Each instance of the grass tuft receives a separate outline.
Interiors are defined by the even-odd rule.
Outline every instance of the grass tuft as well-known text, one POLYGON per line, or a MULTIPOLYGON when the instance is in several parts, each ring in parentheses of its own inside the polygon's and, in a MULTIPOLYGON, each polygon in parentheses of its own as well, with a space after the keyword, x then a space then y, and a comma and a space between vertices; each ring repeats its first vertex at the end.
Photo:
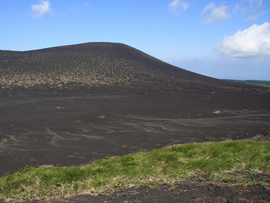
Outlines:
POLYGON ((47 167, 42 169, 30 167, 25 167, 13 174, 6 176, 0 178, 0 199, 9 199, 13 200, 30 199, 52 200, 61 197, 67 197, 81 193, 98 194, 121 187, 129 187, 137 185, 154 185, 160 183, 172 184, 175 182, 198 176, 200 180, 206 180, 202 177, 211 177, 209 180, 225 183, 250 183, 264 186, 270 183, 260 181, 255 183, 250 180, 250 172, 254 173, 261 172, 269 176, 270 174, 270 142, 246 141, 226 141, 214 143, 193 143, 181 145, 176 145, 154 150, 149 152, 140 152, 116 158, 112 158, 106 157, 89 165, 85 165, 68 167, 47 167))

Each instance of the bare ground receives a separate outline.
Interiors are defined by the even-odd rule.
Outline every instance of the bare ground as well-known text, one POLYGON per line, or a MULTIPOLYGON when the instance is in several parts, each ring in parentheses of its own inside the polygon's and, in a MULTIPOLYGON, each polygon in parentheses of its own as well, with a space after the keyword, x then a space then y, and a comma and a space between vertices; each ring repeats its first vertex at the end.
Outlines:
MULTIPOLYGON (((140 91, 116 91, 108 93, 75 93, 23 92, 10 96, 0 96, 0 175, 12 173, 27 165, 37 167, 46 164, 51 164, 55 166, 67 166, 85 164, 107 156, 118 156, 143 150, 147 151, 169 145, 193 142, 220 141, 227 139, 235 140, 249 138, 261 133, 269 131, 270 113, 269 94, 264 94, 261 90, 251 89, 238 91, 237 89, 221 89, 217 89, 168 90, 157 93, 146 90, 140 91)), ((247 186, 227 185, 219 183, 201 183, 189 180, 173 186, 161 185, 153 188, 145 187, 121 189, 108 195, 94 196, 84 195, 57 202, 270 202, 269 188, 263 188, 247 186)))

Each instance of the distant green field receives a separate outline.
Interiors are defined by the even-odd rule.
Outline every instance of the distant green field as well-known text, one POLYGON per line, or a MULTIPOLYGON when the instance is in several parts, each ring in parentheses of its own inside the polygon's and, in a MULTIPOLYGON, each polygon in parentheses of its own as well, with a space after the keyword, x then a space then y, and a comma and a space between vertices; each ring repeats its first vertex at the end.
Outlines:
POLYGON ((260 80, 237 80, 225 79, 226 81, 237 82, 237 83, 250 84, 255 85, 269 87, 270 89, 270 81, 260 80))

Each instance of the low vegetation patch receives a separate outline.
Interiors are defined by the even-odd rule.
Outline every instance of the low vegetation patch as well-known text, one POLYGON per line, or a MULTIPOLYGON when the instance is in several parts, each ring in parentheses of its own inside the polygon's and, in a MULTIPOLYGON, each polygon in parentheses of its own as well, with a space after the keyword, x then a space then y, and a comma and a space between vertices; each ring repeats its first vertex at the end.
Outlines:
POLYGON ((227 183, 256 184, 262 187, 269 187, 269 182, 260 181, 258 182, 246 177, 252 174, 264 173, 268 178, 270 174, 270 142, 263 142, 248 140, 245 141, 228 141, 213 143, 193 143, 181 145, 175 145, 147 152, 140 152, 115 158, 110 158, 106 157, 89 165, 85 165, 69 167, 47 167, 43 168, 25 167, 13 174, 5 176, 0 178, 0 199, 12 200, 33 199, 51 200, 61 197, 68 197, 78 194, 104 194, 117 188, 143 185, 170 184, 189 179, 193 177, 199 177, 202 182, 206 176, 209 181, 227 183))
POLYGON ((249 84, 261 86, 268 87, 270 88, 270 81, 260 80, 235 80, 225 79, 228 81, 239 83, 245 84, 249 84))

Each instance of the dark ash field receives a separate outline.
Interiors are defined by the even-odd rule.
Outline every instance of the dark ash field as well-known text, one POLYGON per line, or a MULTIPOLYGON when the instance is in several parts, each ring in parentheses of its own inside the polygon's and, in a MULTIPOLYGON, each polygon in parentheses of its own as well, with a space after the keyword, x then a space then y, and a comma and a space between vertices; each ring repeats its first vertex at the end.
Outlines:
POLYGON ((0 122, 1 158, 1 174, 11 173, 26 165, 37 167, 46 164, 61 166, 77 165, 91 162, 106 156, 118 156, 142 150, 149 150, 173 144, 191 142, 220 141, 226 139, 244 139, 269 130, 270 112, 264 107, 268 105, 261 95, 255 95, 241 96, 236 91, 224 91, 218 92, 179 92, 164 94, 140 94, 132 92, 119 92, 95 94, 85 93, 22 93, 12 96, 5 96, 0 98, 0 104, 1 118, 0 122))

